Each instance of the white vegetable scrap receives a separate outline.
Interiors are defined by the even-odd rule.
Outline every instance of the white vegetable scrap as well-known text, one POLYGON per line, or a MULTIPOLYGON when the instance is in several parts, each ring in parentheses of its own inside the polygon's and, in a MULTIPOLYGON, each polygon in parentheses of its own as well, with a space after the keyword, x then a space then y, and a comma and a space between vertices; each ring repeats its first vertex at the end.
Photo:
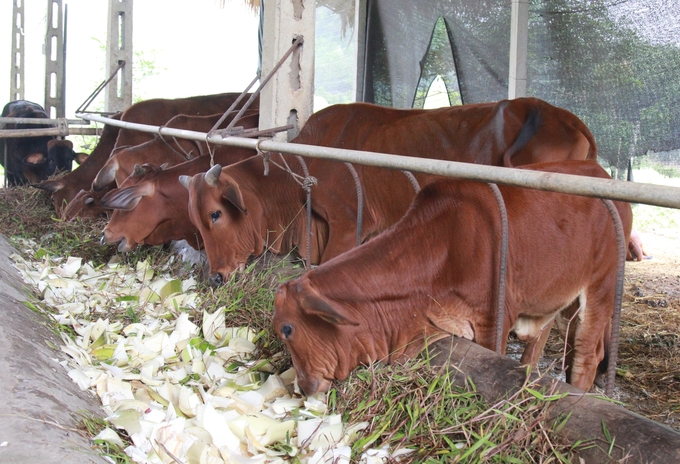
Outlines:
MULTIPOLYGON (((57 313, 52 315, 58 323, 71 326, 77 335, 74 340, 62 333, 62 351, 71 357, 71 361, 59 363, 68 369, 68 374, 80 388, 94 391, 99 397, 110 425, 93 439, 125 446, 117 431, 125 431, 133 443, 124 450, 133 462, 202 464, 283 462, 293 457, 301 462, 318 463, 350 463, 351 446, 368 423, 347 426, 336 413, 328 415, 326 397, 301 398, 293 394, 295 377, 294 369, 276 376, 269 362, 258 358, 254 331, 243 327, 227 327, 224 308, 204 313, 200 328, 190 320, 186 309, 194 307, 197 295, 193 292, 195 281, 157 275, 147 262, 139 263, 135 269, 129 269, 115 259, 99 269, 79 258, 53 259, 37 250, 35 243, 23 240, 22 245, 28 255, 41 256, 40 261, 28 261, 16 254, 12 256, 25 281, 35 286, 57 313), (140 317, 140 321, 124 327, 120 322, 110 320, 104 315, 130 308, 140 317)), ((386 450, 368 450, 361 458, 362 462, 382 462, 399 455, 386 450)))

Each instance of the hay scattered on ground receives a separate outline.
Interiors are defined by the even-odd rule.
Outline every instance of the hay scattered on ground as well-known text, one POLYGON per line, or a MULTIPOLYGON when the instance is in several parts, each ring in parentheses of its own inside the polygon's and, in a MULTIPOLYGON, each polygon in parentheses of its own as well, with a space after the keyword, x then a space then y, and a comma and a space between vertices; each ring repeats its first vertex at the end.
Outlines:
POLYGON ((48 192, 30 187, 0 188, 0 232, 8 238, 15 237, 30 238, 36 240, 40 246, 51 254, 68 256, 72 255, 81 257, 86 261, 91 261, 97 264, 102 264, 108 261, 115 253, 115 247, 105 246, 100 245, 101 234, 106 224, 106 220, 78 220, 70 222, 65 222, 55 217, 55 211, 51 203, 48 192))

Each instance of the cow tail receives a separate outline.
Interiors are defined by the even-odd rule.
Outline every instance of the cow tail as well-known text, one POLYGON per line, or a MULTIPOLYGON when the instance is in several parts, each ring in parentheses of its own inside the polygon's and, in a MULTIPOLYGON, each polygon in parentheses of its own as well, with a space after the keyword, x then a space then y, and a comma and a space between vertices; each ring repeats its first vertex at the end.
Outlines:
POLYGON ((503 166, 508 167, 513 167, 511 159, 514 155, 522 149, 537 132, 541 122, 540 112, 533 108, 530 108, 528 114, 520 131, 517 137, 513 143, 505 152, 503 156, 503 166))

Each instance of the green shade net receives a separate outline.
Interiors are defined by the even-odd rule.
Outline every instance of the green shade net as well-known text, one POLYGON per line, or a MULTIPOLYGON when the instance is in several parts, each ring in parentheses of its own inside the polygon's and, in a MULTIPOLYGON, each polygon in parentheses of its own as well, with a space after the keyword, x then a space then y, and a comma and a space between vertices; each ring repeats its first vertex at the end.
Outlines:
MULTIPOLYGON (((529 30, 527 95, 537 97, 574 112, 589 126, 597 140, 601 162, 616 171, 624 174, 631 158, 653 152, 672 152, 663 156, 677 164, 678 154, 671 151, 680 149, 680 0, 534 0, 529 3, 529 30)), ((433 80, 438 76, 445 82, 451 104, 455 104, 456 95, 464 104, 499 100, 507 97, 511 0, 369 0, 367 14, 365 75, 363 100, 393 107, 421 107, 423 98, 433 80)))

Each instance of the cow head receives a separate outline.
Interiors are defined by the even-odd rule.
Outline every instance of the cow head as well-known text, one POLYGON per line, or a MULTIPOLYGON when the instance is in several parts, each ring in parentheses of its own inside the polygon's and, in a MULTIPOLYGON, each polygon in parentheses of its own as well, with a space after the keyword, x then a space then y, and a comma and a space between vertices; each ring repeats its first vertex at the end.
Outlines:
POLYGON ((339 304, 335 304, 321 295, 313 287, 307 277, 303 277, 287 283, 277 289, 275 300, 275 311, 273 319, 274 330, 290 350, 300 389, 307 395, 328 390, 335 379, 344 380, 359 363, 375 361, 367 358, 362 349, 354 349, 359 333, 368 329, 363 326, 339 304))
POLYGON ((104 231, 103 242, 110 244, 118 244, 118 250, 125 252, 130 251, 139 244, 152 245, 161 245, 172 240, 185 239, 196 249, 201 249, 201 243, 197 232, 189 222, 186 209, 188 194, 186 190, 180 186, 177 177, 169 177, 160 183, 157 176, 166 166, 145 165, 141 166, 136 165, 133 173, 122 185, 103 196, 100 202, 101 207, 114 210, 104 231))
POLYGON ((105 217, 109 217, 110 210, 101 206, 101 198, 111 189, 100 192, 95 192, 91 190, 86 191, 81 189, 66 206, 61 209, 60 216, 63 220, 70 221, 77 217, 93 219, 105 217))
POLYGON ((73 150, 73 146, 72 142, 68 140, 52 139, 47 144, 47 155, 48 169, 54 173, 59 172, 71 172, 73 163, 75 161, 79 164, 81 164, 86 160, 88 155, 84 153, 75 153, 73 150))
POLYGON ((47 180, 38 183, 32 184, 33 187, 45 190, 51 193, 50 197, 58 216, 62 217, 63 211, 67 207, 68 200, 62 194, 67 185, 67 183, 62 179, 52 179, 51 180, 47 180))
POLYGON ((235 270, 243 267, 251 255, 258 255, 263 252, 265 244, 263 239, 261 206, 256 196, 241 188, 239 184, 229 173, 229 167, 224 169, 217 163, 206 173, 197 174, 193 177, 181 176, 180 181, 189 191, 189 216, 192 223, 199 231, 203 241, 210 268, 210 284, 219 285, 235 270))

